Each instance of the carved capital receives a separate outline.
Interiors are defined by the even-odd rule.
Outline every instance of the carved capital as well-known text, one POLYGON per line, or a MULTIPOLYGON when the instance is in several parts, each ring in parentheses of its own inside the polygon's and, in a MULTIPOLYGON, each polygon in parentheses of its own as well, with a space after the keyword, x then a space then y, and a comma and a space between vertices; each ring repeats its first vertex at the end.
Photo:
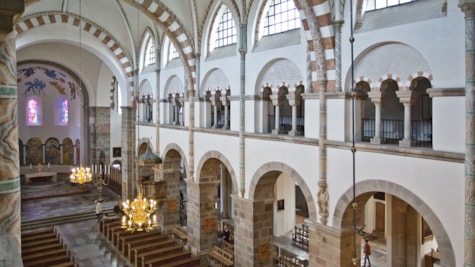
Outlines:
POLYGON ((474 17, 475 15, 475 1, 473 0, 460 0, 458 5, 464 13, 465 14, 465 18, 470 17, 474 17))

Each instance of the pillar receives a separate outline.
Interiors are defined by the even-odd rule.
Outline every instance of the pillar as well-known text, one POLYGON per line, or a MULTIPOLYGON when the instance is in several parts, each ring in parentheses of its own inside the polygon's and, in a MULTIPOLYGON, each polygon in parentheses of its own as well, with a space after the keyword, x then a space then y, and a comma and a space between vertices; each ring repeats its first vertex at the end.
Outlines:
POLYGON ((465 15, 465 54, 466 76, 465 87, 466 109, 466 120, 465 153, 465 221, 464 234, 465 238, 464 243, 464 266, 475 266, 475 134, 472 128, 475 123, 475 70, 474 66, 475 62, 475 39, 474 35, 475 25, 475 0, 459 0, 459 5, 465 15))
POLYGON ((300 100, 297 95, 296 96, 294 92, 292 95, 289 91, 289 95, 287 95, 287 98, 289 102, 289 104, 292 108, 292 127, 291 131, 288 132, 289 136, 295 136, 300 133, 297 130, 297 106, 301 105, 300 104, 300 100))
POLYGON ((234 266, 238 267, 259 266, 263 267, 272 266, 273 218, 273 207, 274 209, 273 199, 255 201, 243 198, 233 195, 233 199, 235 211, 234 224, 234 266))
POLYGON ((164 206, 164 208, 159 211, 159 216, 162 229, 167 229, 172 226, 180 223, 180 180, 181 174, 180 165, 181 157, 178 153, 174 153, 170 152, 164 160, 161 178, 166 182, 166 203, 164 206))
POLYGON ((387 238, 387 266, 406 266, 407 257, 406 244, 406 240, 407 228, 406 224, 407 220, 407 203, 396 197, 392 196, 387 196, 387 207, 389 212, 388 221, 388 226, 390 233, 387 238))
POLYGON ((15 36, 12 34, 13 20, 14 16, 23 12, 24 8, 24 1, 3 1, 0 5, 0 11, 5 11, 0 17, 1 22, 0 27, 0 104, 0 147, 3 152, 0 156, 0 199, 3 208, 0 211, 0 266, 23 266, 21 255, 21 222, 20 203, 21 199, 20 186, 19 148, 18 143, 18 107, 17 96, 16 63, 15 36))
POLYGON ((217 194, 218 182, 197 182, 187 180, 187 216, 188 240, 188 245, 192 252, 193 253, 198 253, 205 254, 210 251, 213 245, 217 245, 218 240, 217 238, 216 229, 218 221, 217 218, 217 212, 215 208, 215 204, 217 200, 217 194))
POLYGON ((370 143, 373 144, 381 144, 381 135, 380 137, 381 131, 381 92, 377 91, 379 92, 369 92, 368 95, 370 98, 372 103, 374 103, 375 107, 375 133, 373 138, 371 138, 370 143))
POLYGON ((123 200, 128 199, 134 199, 135 197, 134 191, 135 191, 136 182, 134 178, 135 158, 136 153, 135 150, 136 130, 135 123, 135 117, 136 109, 131 107, 122 107, 122 140, 121 146, 122 148, 122 196, 123 200))
POLYGON ((400 101, 404 106, 404 135, 403 140, 400 140, 399 145, 402 147, 410 147, 414 145, 414 143, 411 139, 412 126, 411 123, 411 105, 413 104, 412 91, 408 90, 404 90, 406 91, 396 91, 397 96, 399 97, 400 101))
POLYGON ((224 123, 222 128, 225 129, 229 129, 229 123, 228 125, 229 117, 229 110, 228 112, 229 102, 227 90, 220 96, 221 103, 224 107, 224 123))
POLYGON ((275 126, 273 130, 272 129, 272 134, 279 134, 280 130, 280 105, 282 104, 282 100, 281 102, 278 92, 271 92, 273 93, 269 96, 272 101, 273 106, 274 104, 275 112, 275 126))

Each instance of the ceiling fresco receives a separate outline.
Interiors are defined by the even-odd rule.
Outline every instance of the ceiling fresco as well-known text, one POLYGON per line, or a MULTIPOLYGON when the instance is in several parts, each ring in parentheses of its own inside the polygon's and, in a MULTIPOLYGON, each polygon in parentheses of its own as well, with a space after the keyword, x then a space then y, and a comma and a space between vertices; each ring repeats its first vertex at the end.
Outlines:
POLYGON ((74 101, 79 88, 72 77, 57 69, 43 66, 30 66, 26 67, 20 67, 17 72, 17 78, 18 94, 22 94, 26 96, 32 95, 45 96, 55 93, 62 95, 69 99, 70 101, 74 101))

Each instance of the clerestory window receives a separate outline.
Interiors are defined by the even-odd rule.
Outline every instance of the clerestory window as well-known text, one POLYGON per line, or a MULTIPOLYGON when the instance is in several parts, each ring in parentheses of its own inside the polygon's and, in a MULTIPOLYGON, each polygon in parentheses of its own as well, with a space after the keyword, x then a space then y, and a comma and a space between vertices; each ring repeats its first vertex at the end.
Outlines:
POLYGON ((265 19, 264 23, 263 32, 263 36, 265 36, 284 32, 300 28, 299 13, 295 5, 293 0, 272 0, 268 8, 265 19))
POLYGON ((414 0, 365 0, 364 3, 363 8, 363 12, 368 11, 390 7, 408 3, 416 1, 414 0))
POLYGON ((219 25, 217 29, 216 37, 215 42, 215 47, 221 47, 229 45, 234 44, 237 42, 237 34, 235 25, 233 17, 229 9, 230 8, 225 7, 225 9, 223 10, 219 20, 219 25))

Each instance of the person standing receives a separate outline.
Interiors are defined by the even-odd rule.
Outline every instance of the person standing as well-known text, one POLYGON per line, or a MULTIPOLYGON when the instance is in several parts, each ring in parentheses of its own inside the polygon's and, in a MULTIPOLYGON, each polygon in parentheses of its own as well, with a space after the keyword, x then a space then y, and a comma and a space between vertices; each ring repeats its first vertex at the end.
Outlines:
POLYGON ((102 206, 100 202, 101 201, 96 200, 95 203, 96 201, 96 213, 97 221, 99 222, 102 212, 102 206))
POLYGON ((369 243, 368 239, 365 239, 364 252, 365 257, 364 258, 364 267, 366 267, 366 262, 368 259, 368 263, 369 265, 367 266, 371 267, 371 264, 369 256, 371 255, 371 247, 369 243))

